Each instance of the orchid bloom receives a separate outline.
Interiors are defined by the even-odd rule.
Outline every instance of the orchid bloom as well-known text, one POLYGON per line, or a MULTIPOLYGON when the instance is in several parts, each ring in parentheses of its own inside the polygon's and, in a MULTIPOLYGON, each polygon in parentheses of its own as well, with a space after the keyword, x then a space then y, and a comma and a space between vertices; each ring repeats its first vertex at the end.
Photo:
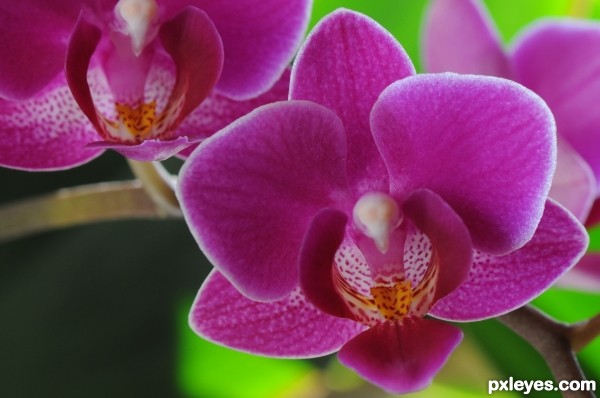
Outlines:
POLYGON ((231 0, 223 1, 195 0, 69 0, 63 1, 19 0, 0 4, 0 29, 3 39, 0 45, 0 165, 25 170, 53 170, 73 167, 97 157, 104 148, 113 148, 129 158, 143 161, 162 160, 203 139, 259 105, 286 98, 290 74, 285 70, 302 38, 310 11, 311 0, 274 1, 231 0))
MULTIPOLYGON (((523 31, 508 51, 504 50, 493 22, 481 4, 475 0, 432 0, 428 13, 423 40, 425 68, 429 72, 451 72, 490 75, 511 79, 533 90, 545 100, 552 111, 556 120, 558 135, 557 167, 550 192, 550 197, 557 200, 588 226, 596 225, 600 220, 600 115, 594 108, 593 104, 600 103, 600 58, 597 50, 600 46, 600 24, 568 19, 541 21, 523 31)), ((592 254, 586 257, 585 264, 578 266, 560 281, 561 285, 600 291, 600 255, 592 254)))
POLYGON ((256 354, 284 357, 312 357, 339 351, 339 360, 368 380, 394 393, 410 392, 426 387, 462 338, 459 328, 424 315, 455 321, 471 321, 501 315, 531 300, 574 264, 586 248, 588 238, 581 224, 568 212, 547 197, 555 164, 556 149, 554 120, 545 103, 528 89, 506 79, 450 74, 414 76, 414 67, 404 51, 389 33, 364 15, 340 9, 318 23, 301 49, 292 70, 290 101, 265 105, 238 120, 201 144, 187 161, 180 175, 178 194, 186 220, 199 245, 216 268, 201 287, 190 315, 191 326, 198 334, 217 343, 256 354))

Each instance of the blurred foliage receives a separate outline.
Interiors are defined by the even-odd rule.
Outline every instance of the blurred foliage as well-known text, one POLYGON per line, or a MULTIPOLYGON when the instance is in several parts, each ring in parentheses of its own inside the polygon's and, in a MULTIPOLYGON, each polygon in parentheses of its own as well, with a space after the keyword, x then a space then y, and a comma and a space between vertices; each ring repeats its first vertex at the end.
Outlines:
POLYGON ((325 394, 325 388, 318 373, 308 361, 266 358, 239 352, 212 343, 199 338, 189 327, 187 321, 191 300, 186 300, 176 321, 180 329, 178 339, 178 379, 185 396, 191 398, 290 398, 294 397, 311 398, 322 398, 325 394))

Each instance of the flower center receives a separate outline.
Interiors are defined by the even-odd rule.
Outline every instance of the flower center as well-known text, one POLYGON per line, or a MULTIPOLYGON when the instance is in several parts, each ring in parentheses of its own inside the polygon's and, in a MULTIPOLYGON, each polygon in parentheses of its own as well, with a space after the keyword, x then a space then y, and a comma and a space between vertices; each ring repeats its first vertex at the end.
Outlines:
POLYGON ((156 100, 149 103, 144 103, 136 107, 132 107, 126 104, 122 104, 116 103, 116 108, 119 121, 121 126, 124 126, 130 134, 137 138, 146 138, 151 133, 156 115, 156 100))
POLYGON ((353 217, 355 225, 368 237, 373 240, 378 250, 385 255, 389 248, 389 240, 391 231, 397 227, 401 222, 400 212, 396 201, 388 195, 380 192, 371 192, 362 196, 355 205, 353 211, 353 217))
POLYGON ((370 192, 362 196, 356 203, 353 210, 354 229, 350 231, 346 241, 336 253, 333 275, 334 285, 357 320, 369 326, 386 321, 401 322, 406 316, 424 316, 433 305, 438 274, 439 260, 436 251, 426 236, 415 227, 410 220, 405 220, 396 201, 387 194, 379 192, 370 192))
POLYGON ((132 45, 132 49, 135 55, 139 56, 142 52, 146 44, 151 25, 155 20, 158 14, 158 6, 156 0, 120 0, 115 7, 115 13, 121 20, 125 22, 126 28, 124 33, 131 37, 132 45))

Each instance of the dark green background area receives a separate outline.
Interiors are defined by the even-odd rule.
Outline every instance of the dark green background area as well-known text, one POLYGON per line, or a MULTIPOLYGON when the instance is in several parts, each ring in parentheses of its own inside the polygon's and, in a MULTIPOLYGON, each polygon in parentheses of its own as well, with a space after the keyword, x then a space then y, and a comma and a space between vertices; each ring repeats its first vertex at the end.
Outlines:
MULTIPOLYGON (((183 221, 131 221, 99 224, 43 234, 0 245, 0 397, 168 397, 179 395, 176 382, 177 312, 182 299, 193 297, 210 266, 204 259, 183 221)), ((48 191, 64 186, 130 177, 126 163, 119 155, 108 153, 90 164, 70 171, 54 173, 29 173, 0 170, 1 200, 5 201, 48 191)))
MULTIPOLYGON (((183 221, 132 221, 98 224, 45 233, 0 245, 0 397, 20 398, 39 397, 159 397, 254 398, 248 392, 257 387, 257 380, 278 383, 303 369, 324 364, 305 363, 278 377, 271 366, 288 367, 290 362, 255 362, 199 343, 185 325, 184 315, 211 266, 203 257, 183 221), (258 376, 235 379, 225 387, 226 378, 215 376, 215 369, 230 373, 255 371, 258 376)), ((0 204, 68 186, 131 178, 126 162, 117 154, 108 153, 89 164, 69 171, 50 173, 30 173, 0 169, 0 204)), ((498 376, 529 380, 551 378, 546 366, 531 348, 494 320, 464 325, 465 334, 478 345, 496 369, 498 376)), ((365 12, 380 22, 399 39, 420 70, 419 35, 427 1, 423 0, 316 0, 311 27, 323 16, 341 6, 365 12)), ((497 22, 503 39, 508 43, 524 25, 543 15, 564 15, 572 4, 571 0, 487 0, 487 4, 497 22)), ((537 299, 536 304, 556 317, 571 322, 584 319, 600 311, 600 295, 554 290, 537 299)), ((589 377, 600 380, 600 340, 581 353, 582 363, 589 377)), ((484 396, 485 386, 477 386, 472 396, 484 396)), ((600 15, 596 2, 590 15, 600 15)), ((593 236, 599 249, 600 231, 593 236)), ((180 162, 173 160, 168 163, 176 169, 180 162)), ((538 393, 529 396, 552 396, 538 393)))

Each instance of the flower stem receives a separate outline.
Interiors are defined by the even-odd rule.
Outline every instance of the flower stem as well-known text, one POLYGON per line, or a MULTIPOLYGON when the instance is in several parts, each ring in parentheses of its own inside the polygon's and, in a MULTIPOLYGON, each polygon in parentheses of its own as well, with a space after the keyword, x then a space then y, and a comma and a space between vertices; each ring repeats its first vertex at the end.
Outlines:
POLYGON ((0 241, 15 239, 40 232, 95 222, 122 219, 157 219, 172 218, 173 214, 156 205, 155 201, 149 198, 141 182, 133 181, 102 183, 62 189, 54 193, 7 204, 0 208, 0 241))
POLYGON ((165 168, 158 162, 141 162, 129 159, 128 160, 129 165, 133 173, 141 182, 148 195, 155 203, 159 207, 166 213, 179 218, 182 214, 174 191, 175 185, 175 177, 169 174, 165 168))
MULTIPOLYGON (((530 306, 525 306, 497 318, 501 322, 514 331, 531 344, 543 357, 557 381, 568 380, 585 380, 585 377, 574 354, 569 336, 571 329, 568 325, 558 322, 530 306)), ((568 398, 594 398, 594 393, 590 391, 563 391, 563 397, 568 398)))
POLYGON ((572 349, 577 352, 584 348, 588 344, 600 335, 600 314, 598 314, 591 319, 572 325, 569 331, 568 336, 572 349))

